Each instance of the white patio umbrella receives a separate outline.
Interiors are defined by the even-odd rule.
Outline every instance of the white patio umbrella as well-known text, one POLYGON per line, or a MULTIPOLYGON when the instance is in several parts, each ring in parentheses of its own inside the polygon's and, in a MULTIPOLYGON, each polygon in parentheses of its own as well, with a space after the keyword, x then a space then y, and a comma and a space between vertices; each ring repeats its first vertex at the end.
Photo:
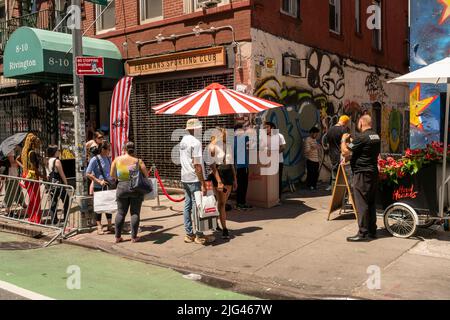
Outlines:
POLYGON ((443 217, 445 186, 450 179, 450 177, 446 177, 447 152, 448 142, 449 113, 450 101, 450 56, 444 59, 407 74, 387 82, 390 83, 417 83, 440 84, 447 84, 447 97, 445 113, 444 143, 443 164, 442 184, 441 185, 439 203, 439 212, 441 217, 443 217))

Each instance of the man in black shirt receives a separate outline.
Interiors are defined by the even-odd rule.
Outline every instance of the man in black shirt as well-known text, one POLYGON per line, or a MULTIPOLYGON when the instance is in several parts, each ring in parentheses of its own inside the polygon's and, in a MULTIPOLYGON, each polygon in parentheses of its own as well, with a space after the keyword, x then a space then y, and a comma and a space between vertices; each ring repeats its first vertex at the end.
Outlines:
POLYGON ((358 129, 360 133, 355 139, 351 140, 349 134, 344 134, 342 138, 342 154, 346 159, 350 158, 351 167, 354 175, 353 180, 353 192, 355 204, 358 215, 359 232, 356 236, 347 238, 348 242, 366 241, 376 238, 376 232, 377 228, 376 221, 376 203, 375 205, 378 179, 378 168, 377 164, 381 146, 381 140, 378 134, 372 128, 372 120, 369 115, 365 115, 360 118, 358 125, 358 129))
POLYGON ((334 186, 341 158, 341 142, 343 135, 349 131, 348 126, 350 122, 350 118, 344 114, 340 118, 338 123, 334 126, 329 129, 326 135, 326 138, 329 149, 329 153, 332 165, 331 182, 330 186, 326 191, 331 191, 334 186))

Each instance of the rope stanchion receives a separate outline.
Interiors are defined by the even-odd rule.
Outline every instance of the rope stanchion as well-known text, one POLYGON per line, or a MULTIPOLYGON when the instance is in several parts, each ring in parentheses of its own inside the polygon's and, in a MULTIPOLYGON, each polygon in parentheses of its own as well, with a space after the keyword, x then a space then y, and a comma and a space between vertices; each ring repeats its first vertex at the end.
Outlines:
POLYGON ((154 174, 156 179, 157 179, 163 193, 170 201, 178 203, 181 202, 182 202, 186 199, 184 197, 180 199, 175 199, 170 196, 167 192, 162 182, 157 169, 155 167, 154 169, 154 174))

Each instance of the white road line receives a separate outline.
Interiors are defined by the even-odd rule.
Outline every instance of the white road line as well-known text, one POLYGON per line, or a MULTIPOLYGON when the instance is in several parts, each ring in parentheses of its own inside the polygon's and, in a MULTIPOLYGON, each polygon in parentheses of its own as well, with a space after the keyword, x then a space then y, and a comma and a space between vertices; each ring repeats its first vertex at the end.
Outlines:
POLYGON ((18 295, 31 300, 56 300, 54 299, 46 296, 27 290, 6 282, 0 280, 0 289, 2 289, 10 292, 16 295, 18 295))

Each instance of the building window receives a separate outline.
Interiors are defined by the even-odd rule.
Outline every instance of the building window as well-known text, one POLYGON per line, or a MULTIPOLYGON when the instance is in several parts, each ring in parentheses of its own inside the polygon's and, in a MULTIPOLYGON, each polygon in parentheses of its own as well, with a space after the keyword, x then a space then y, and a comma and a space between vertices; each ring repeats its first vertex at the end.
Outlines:
POLYGON ((225 5, 230 3, 230 0, 184 0, 184 3, 185 13, 191 13, 197 11, 202 10, 204 5, 216 3, 217 5, 218 6, 225 5))
POLYGON ((383 23, 382 16, 382 5, 381 0, 375 0, 373 3, 379 7, 379 16, 376 18, 379 19, 379 25, 380 29, 375 28, 374 30, 373 28, 373 39, 372 44, 374 49, 381 51, 382 49, 382 32, 383 28, 382 27, 383 23))
POLYGON ((341 33, 341 0, 329 0, 329 30, 333 32, 339 34, 341 33))
POLYGON ((109 7, 106 9, 100 17, 99 16, 106 6, 98 5, 96 5, 96 16, 100 18, 97 20, 96 27, 98 32, 103 32, 111 30, 115 28, 115 21, 116 23, 115 14, 115 5, 114 0, 109 0, 108 1, 109 7), (110 4, 111 1, 114 3, 110 4))
POLYGON ((295 17, 299 17, 298 0, 282 0, 281 7, 281 12, 288 15, 295 17))
POLYGON ((361 0, 355 0, 355 31, 357 34, 361 34, 361 0))
POLYGON ((140 16, 141 21, 148 21, 159 20, 163 18, 163 0, 140 0, 140 12, 141 18, 140 16))

